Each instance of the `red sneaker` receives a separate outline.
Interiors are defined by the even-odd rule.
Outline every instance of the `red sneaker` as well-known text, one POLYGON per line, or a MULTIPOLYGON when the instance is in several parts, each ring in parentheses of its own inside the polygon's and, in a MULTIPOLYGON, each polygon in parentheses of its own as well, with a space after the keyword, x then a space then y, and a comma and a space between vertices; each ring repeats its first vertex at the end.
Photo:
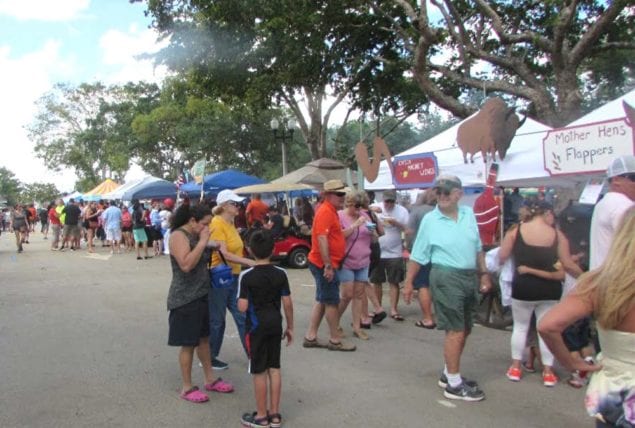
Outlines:
POLYGON ((558 379, 555 374, 543 372, 543 382, 544 386, 551 387, 555 386, 557 384, 558 380, 558 379))
POLYGON ((520 381, 522 376, 522 371, 518 368, 510 367, 507 372, 506 375, 509 380, 516 382, 520 381))

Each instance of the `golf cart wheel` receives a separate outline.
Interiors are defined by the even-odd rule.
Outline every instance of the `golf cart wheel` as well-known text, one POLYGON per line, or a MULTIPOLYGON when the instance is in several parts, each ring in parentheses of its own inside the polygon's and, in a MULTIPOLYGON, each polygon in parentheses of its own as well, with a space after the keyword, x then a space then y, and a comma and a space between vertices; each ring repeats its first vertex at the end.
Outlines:
POLYGON ((296 248, 290 253, 288 261, 289 265, 294 268, 302 269, 308 267, 308 249, 304 248, 296 248))

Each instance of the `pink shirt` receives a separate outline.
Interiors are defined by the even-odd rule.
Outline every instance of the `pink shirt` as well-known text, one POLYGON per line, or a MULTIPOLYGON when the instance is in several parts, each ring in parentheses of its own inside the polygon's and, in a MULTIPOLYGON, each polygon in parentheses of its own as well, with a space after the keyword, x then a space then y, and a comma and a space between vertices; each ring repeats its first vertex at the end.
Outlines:
MULTIPOLYGON (((355 270, 367 267, 370 263, 370 246, 372 234, 364 224, 350 234, 346 239, 345 254, 349 253, 344 262, 343 267, 351 270, 355 270)), ((355 220, 349 217, 345 210, 339 210, 338 215, 343 229, 350 227, 355 220)), ((367 223, 371 221, 365 213, 361 213, 361 216, 365 218, 367 223)))

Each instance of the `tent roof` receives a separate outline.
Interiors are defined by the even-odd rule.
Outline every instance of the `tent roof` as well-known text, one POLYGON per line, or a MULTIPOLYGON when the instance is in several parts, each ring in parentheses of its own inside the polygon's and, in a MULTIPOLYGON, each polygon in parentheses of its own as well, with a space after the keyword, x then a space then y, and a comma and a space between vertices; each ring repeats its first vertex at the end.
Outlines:
POLYGON ((83 194, 86 195, 101 195, 113 191, 120 185, 108 177, 106 180, 105 180, 94 188, 83 194))
POLYGON ((339 179, 343 182, 347 182, 347 175, 345 165, 335 160, 323 158, 308 163, 304 166, 285 175, 272 181, 272 184, 287 183, 299 183, 304 184, 318 188, 322 188, 324 182, 333 179, 339 179))
MULTIPOLYGON (((227 169, 227 170, 216 172, 205 176, 203 181, 205 194, 214 191, 214 192, 226 189, 233 189, 249 185, 266 183, 265 181, 257 177, 249 175, 234 169, 227 169)), ((201 185, 191 181, 181 186, 181 191, 186 192, 189 194, 195 194, 200 192, 201 185)))
POLYGON ((143 182, 158 180, 160 178, 150 176, 146 176, 141 178, 131 180, 123 184, 116 189, 103 195, 102 194, 102 198, 108 200, 121 200, 125 192, 143 182))
POLYGON ((598 108, 576 120, 567 125, 567 127, 592 123, 625 117, 625 112, 622 103, 625 100, 630 106, 635 106, 635 90, 632 90, 624 95, 598 108))
MULTIPOLYGON (((499 170, 497 184, 505 186, 527 187, 532 186, 574 186, 577 181, 585 181, 589 176, 579 177, 551 177, 544 167, 542 140, 551 128, 528 117, 524 123, 517 131, 504 160, 499 162, 499 170)), ((426 141, 398 154, 405 155, 433 152, 437 158, 439 174, 451 174, 460 177, 465 187, 472 186, 484 186, 486 182, 488 167, 484 162, 480 153, 474 156, 474 163, 464 163, 462 153, 456 142, 457 132, 460 122, 426 141)), ((391 175, 386 161, 382 161, 377 179, 372 184, 365 180, 365 188, 371 190, 394 188, 391 175)))
POLYGON ((177 193, 176 185, 172 182, 154 177, 145 177, 142 181, 126 190, 121 197, 122 200, 143 199, 175 198, 177 193))

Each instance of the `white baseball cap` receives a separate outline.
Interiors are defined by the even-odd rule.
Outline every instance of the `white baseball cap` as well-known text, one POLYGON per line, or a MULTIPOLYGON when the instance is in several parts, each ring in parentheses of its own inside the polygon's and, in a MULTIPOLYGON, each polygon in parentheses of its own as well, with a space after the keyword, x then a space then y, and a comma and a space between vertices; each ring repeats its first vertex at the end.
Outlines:
POLYGON ((242 202, 245 198, 239 196, 231 190, 228 189, 220 191, 217 196, 216 201, 218 205, 221 205, 229 201, 240 202, 242 202))
POLYGON ((635 156, 631 155, 627 155, 616 158, 610 165, 607 170, 607 177, 610 178, 618 176, 625 174, 635 173, 635 156))

